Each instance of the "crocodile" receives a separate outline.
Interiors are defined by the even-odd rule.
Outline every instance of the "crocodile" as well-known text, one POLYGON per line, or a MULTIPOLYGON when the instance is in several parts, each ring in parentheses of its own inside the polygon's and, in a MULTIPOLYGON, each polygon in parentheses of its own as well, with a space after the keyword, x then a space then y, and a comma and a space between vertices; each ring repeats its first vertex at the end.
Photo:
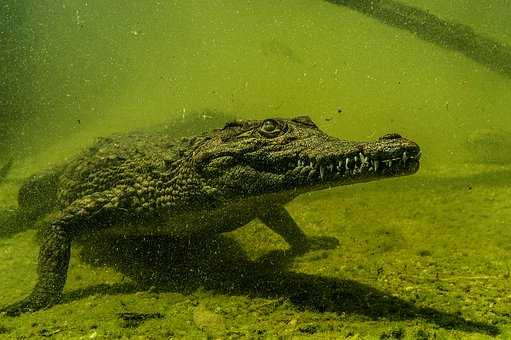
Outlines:
POLYGON ((292 119, 274 118, 259 120, 235 120, 227 122, 224 127, 198 136, 173 139, 167 131, 141 131, 101 138, 94 145, 66 163, 46 173, 31 177, 20 189, 18 199, 20 208, 28 208, 38 203, 40 214, 47 213, 41 225, 37 283, 27 298, 1 309, 4 314, 13 315, 47 308, 59 302, 66 279, 72 242, 82 235, 101 233, 121 235, 208 235, 232 231, 257 218, 288 242, 290 254, 300 255, 332 238, 307 237, 283 206, 302 193, 343 185, 413 174, 419 169, 421 151, 416 143, 395 133, 387 134, 372 142, 356 142, 330 136, 324 132, 307 116, 300 116, 292 119))

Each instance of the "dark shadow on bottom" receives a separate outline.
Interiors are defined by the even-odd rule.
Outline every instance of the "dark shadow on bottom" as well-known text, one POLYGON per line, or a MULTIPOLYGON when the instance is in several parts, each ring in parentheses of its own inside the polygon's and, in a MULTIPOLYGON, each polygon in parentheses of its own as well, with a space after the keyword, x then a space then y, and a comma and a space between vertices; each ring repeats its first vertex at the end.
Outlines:
POLYGON ((188 294, 200 288, 231 295, 247 295, 256 297, 271 298, 280 297, 288 299, 299 308, 321 312, 352 313, 374 320, 384 319, 393 320, 423 319, 444 328, 495 335, 499 333, 498 327, 484 323, 466 320, 459 316, 429 308, 422 308, 367 285, 347 279, 332 278, 289 272, 284 268, 293 258, 278 256, 271 259, 267 256, 264 263, 251 261, 238 243, 227 236, 219 236, 208 240, 178 239, 167 237, 102 238, 93 237, 81 242, 82 246, 80 253, 82 259, 94 265, 109 265, 133 279, 135 283, 122 283, 111 285, 102 284, 64 294, 64 303, 95 294, 106 294, 110 295, 134 292, 156 287, 155 291, 169 291, 188 294))

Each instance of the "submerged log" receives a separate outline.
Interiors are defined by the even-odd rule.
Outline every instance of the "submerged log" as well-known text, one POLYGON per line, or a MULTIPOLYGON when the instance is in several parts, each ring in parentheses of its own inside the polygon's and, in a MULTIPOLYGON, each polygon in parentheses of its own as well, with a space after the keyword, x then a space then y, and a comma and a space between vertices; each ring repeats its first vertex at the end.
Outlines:
POLYGON ((405 5, 393 0, 325 0, 333 4, 345 6, 371 17, 385 24, 409 31, 417 35, 421 39, 435 44, 439 46, 459 52, 494 71, 511 78, 511 47, 505 44, 477 34, 471 27, 441 19, 426 11, 409 5, 405 5))

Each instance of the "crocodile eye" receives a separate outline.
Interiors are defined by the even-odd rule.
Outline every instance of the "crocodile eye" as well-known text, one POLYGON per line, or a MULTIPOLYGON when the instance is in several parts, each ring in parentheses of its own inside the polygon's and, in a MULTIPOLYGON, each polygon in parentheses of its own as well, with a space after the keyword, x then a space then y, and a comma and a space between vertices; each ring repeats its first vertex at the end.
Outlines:
POLYGON ((282 132, 280 128, 278 123, 274 120, 270 119, 263 121, 261 128, 260 126, 260 131, 264 136, 269 137, 275 137, 281 133, 282 132))

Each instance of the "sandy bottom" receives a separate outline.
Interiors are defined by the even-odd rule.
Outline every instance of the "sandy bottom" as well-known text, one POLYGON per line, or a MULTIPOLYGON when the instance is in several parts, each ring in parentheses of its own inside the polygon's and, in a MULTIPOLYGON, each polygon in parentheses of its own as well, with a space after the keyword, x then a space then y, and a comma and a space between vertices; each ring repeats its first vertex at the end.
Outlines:
MULTIPOLYGON (((511 229, 508 224, 511 219, 511 167, 454 164, 434 172, 422 171, 415 176, 328 190, 305 195, 289 204, 288 209, 307 234, 331 236, 339 238, 340 246, 332 250, 315 250, 294 259, 285 255, 285 242, 256 220, 238 231, 209 240, 196 240, 183 244, 164 237, 119 239, 85 240, 74 247, 63 303, 46 310, 13 318, 0 315, 0 337, 13 338, 41 337, 68 338, 233 338, 246 337, 340 338, 423 339, 511 337, 511 229)), ((0 305, 12 303, 29 293, 36 279, 35 268, 38 248, 34 230, 20 227, 0 231, 0 305)), ((9 181, 0 187, 0 201, 4 218, 15 204, 16 181, 9 181)))

